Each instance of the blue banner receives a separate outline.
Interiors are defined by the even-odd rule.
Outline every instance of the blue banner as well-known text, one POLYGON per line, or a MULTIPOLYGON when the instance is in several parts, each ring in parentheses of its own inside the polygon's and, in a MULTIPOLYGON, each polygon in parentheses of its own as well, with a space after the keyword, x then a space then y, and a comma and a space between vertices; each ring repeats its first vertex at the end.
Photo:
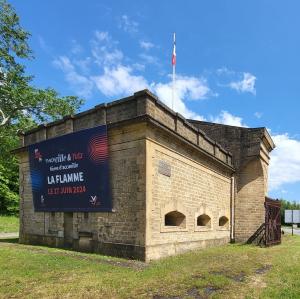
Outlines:
POLYGON ((112 211, 112 201, 110 188, 109 175, 108 146, 107 129, 106 125, 93 128, 84 130, 46 140, 29 146, 30 171, 33 197, 35 211, 52 211, 79 212, 112 211))

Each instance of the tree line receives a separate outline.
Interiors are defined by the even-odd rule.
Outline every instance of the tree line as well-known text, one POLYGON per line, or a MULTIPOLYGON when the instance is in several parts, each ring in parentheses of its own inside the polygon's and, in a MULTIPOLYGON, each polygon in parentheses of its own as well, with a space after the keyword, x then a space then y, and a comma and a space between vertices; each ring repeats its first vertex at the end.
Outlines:
POLYGON ((50 122, 61 118, 67 115, 76 113, 84 101, 75 96, 60 96, 52 87, 44 88, 45 89, 34 86, 33 81, 34 77, 26 72, 25 62, 34 59, 34 55, 29 45, 30 33, 23 29, 20 24, 20 20, 14 8, 5 0, 0 0, 0 214, 17 214, 19 201, 18 163, 16 158, 10 152, 19 146, 18 131, 25 131, 42 123, 50 122))
MULTIPOLYGON (((300 203, 298 203, 295 201, 293 201, 293 202, 282 199, 281 200, 281 224, 287 224, 284 221, 284 216, 285 210, 300 210, 300 203)), ((286 225, 290 225, 292 224, 288 224, 286 225)))

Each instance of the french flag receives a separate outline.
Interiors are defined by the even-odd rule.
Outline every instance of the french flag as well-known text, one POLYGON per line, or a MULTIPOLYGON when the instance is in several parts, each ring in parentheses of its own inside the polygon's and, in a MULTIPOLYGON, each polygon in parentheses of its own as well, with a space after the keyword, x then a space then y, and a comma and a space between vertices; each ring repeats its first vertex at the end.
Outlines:
POLYGON ((176 64, 176 45, 175 36, 175 32, 174 34, 174 39, 173 48, 172 61, 172 65, 175 66, 176 64))

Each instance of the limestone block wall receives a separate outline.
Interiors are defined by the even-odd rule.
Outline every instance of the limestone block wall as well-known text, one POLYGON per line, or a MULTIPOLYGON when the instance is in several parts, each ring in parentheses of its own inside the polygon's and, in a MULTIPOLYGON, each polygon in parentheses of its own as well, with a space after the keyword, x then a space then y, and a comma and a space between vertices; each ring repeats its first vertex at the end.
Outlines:
POLYGON ((23 147, 17 150, 20 160, 20 242, 56 246, 71 246, 75 249, 149 260, 201 246, 206 246, 229 241, 229 227, 218 229, 217 220, 221 214, 230 217, 230 178, 234 170, 232 166, 232 155, 220 145, 210 138, 180 115, 173 112, 148 91, 140 91, 130 97, 109 103, 99 105, 89 110, 37 128, 26 133, 23 138, 23 147), (34 212, 33 206, 28 156, 26 146, 47 139, 104 124, 108 125, 108 134, 110 165, 110 177, 114 211, 110 213, 62 213, 34 212), (186 231, 165 232, 161 225, 163 214, 175 204, 183 210, 186 216, 186 231), (211 217, 211 229, 202 233, 195 226, 196 213, 209 213, 211 217), (167 178, 157 173, 160 160, 171 164, 172 177, 167 178))
POLYGON ((208 136, 217 140, 225 149, 230 150, 233 154, 233 163, 236 170, 235 175, 235 179, 236 183, 235 188, 234 239, 238 242, 245 242, 254 234, 265 221, 265 210, 264 206, 265 198, 268 192, 268 167, 270 158, 269 153, 275 146, 270 136, 265 128, 244 128, 224 125, 191 120, 191 123, 205 132, 208 136))
POLYGON ((19 169, 20 191, 19 189, 20 197, 20 232, 19 230, 20 238, 21 243, 25 242, 26 237, 24 236, 27 234, 44 235, 45 231, 45 213, 35 213, 33 207, 32 195, 30 174, 29 163, 29 158, 27 152, 22 152, 19 156, 19 169))
POLYGON ((228 243, 230 239, 231 174, 229 170, 217 168, 207 160, 176 142, 166 143, 165 136, 157 131, 149 130, 146 149, 147 155, 147 166, 146 203, 147 207, 146 250, 146 259, 151 260, 180 253, 188 250, 228 243), (165 226, 165 215, 173 211, 177 211, 185 215, 184 226, 165 226), (204 214, 211 218, 210 227, 197 226, 197 217, 204 214), (219 226, 219 218, 225 215, 228 220, 227 226, 219 226), (160 170, 162 165, 168 168, 166 172, 160 170))
MULTIPOLYGON (((105 212, 89 213, 73 213, 72 233, 73 247, 81 250, 85 250, 144 259, 145 233, 145 164, 145 144, 143 124, 135 124, 117 128, 112 128, 108 131, 110 166, 110 177, 114 211, 110 213, 105 212)), ((31 187, 29 163, 27 151, 23 151, 20 155, 20 194, 21 198, 20 205, 20 242, 46 244, 53 246, 64 246, 65 222, 64 213, 58 212, 34 212, 31 187)), ((47 134, 53 137, 65 133, 60 125, 56 135, 55 126, 47 134)), ((83 129, 91 119, 87 116, 86 123, 82 118, 80 121, 81 125, 76 124, 76 129, 83 129)), ((46 135, 38 134, 43 137, 46 135)), ((34 140, 38 141, 37 136, 34 140)))
POLYGON ((263 168, 266 165, 265 162, 258 158, 255 158, 247 163, 241 170, 237 179, 238 190, 235 201, 235 240, 238 242, 246 242, 257 230, 265 220, 265 210, 264 205, 266 193, 266 175, 263 168))
POLYGON ((174 133, 190 143, 199 149, 215 158, 220 162, 232 167, 232 154, 217 142, 204 133, 204 131, 200 130, 181 115, 173 111, 160 101, 159 99, 149 92, 141 91, 141 92, 134 93, 138 100, 138 113, 146 115, 150 117, 164 127, 170 130, 170 134, 167 138, 172 140, 174 133))

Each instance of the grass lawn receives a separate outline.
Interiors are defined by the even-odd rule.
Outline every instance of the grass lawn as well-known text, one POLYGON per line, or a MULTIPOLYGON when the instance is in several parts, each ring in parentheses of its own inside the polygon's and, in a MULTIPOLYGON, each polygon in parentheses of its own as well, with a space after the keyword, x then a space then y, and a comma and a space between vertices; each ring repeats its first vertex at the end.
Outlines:
POLYGON ((52 248, 33 246, 26 246, 11 242, 0 242, 0 298, 46 298, 161 298, 295 298, 299 298, 300 290, 300 237, 285 235, 282 245, 266 248, 261 248, 249 245, 229 244, 225 246, 192 252, 148 264, 92 254, 86 254, 52 248))
POLYGON ((15 216, 6 216, 0 215, 0 233, 5 233, 18 232, 19 230, 19 218, 15 216))

